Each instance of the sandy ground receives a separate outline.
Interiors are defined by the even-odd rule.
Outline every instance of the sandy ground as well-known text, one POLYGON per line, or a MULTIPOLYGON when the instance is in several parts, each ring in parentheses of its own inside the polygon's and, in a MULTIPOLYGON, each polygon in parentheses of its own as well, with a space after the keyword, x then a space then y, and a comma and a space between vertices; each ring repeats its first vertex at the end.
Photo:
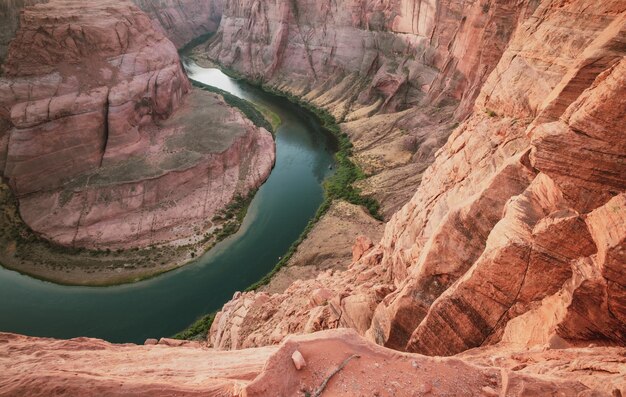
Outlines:
POLYGON ((381 238, 385 224, 372 218, 364 208, 342 201, 335 201, 327 212, 314 227, 304 242, 300 245, 288 264, 277 273, 268 285, 264 286, 259 290, 271 293, 282 293, 294 281, 298 279, 303 280, 315 278, 319 274, 329 269, 344 269, 352 260, 352 247, 358 235, 365 235, 373 241, 377 241, 381 238))

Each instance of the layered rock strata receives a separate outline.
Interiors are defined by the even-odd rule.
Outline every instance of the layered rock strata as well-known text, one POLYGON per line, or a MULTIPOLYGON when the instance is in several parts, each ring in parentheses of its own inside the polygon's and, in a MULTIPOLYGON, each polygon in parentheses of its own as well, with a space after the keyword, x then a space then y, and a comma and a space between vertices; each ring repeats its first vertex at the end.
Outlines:
POLYGON ((0 64, 2 64, 7 55, 9 43, 14 37, 19 25, 19 12, 25 7, 45 2, 48 0, 4 0, 0 5, 0 64))
MULTIPOLYGON (((135 4, 141 8, 152 19, 154 28, 168 37, 179 49, 197 37, 214 32, 218 29, 222 13, 222 0, 216 0, 198 1, 194 0, 133 0, 135 4)), ((47 2, 50 0, 4 0, 0 5, 0 65, 5 61, 10 41, 14 38, 19 26, 19 13, 25 7, 47 2)))
POLYGON ((225 3, 223 19, 219 31, 207 49, 208 56, 245 75, 329 110, 342 124, 355 146, 357 161, 371 177, 360 183, 364 192, 379 199, 388 218, 412 196, 424 170, 430 164, 437 149, 442 146, 457 120, 468 114, 483 83, 498 61, 517 23, 530 15, 536 5, 536 1, 503 1, 492 5, 480 2, 432 1, 398 1, 372 2, 357 0, 339 2, 327 1, 281 0, 269 3, 242 0, 225 3))
POLYGON ((403 354, 368 343, 348 330, 334 330, 311 335, 290 338, 280 346, 250 349, 233 352, 220 352, 192 343, 163 340, 155 345, 143 346, 110 344, 99 340, 83 338, 66 341, 32 338, 0 333, 0 368, 3 374, 0 384, 0 396, 34 396, 95 394, 111 396, 270 396, 298 396, 313 395, 352 396, 359 395, 404 396, 426 395, 439 396, 529 396, 533 395, 608 396, 625 391, 625 365, 624 352, 614 348, 577 349, 573 351, 529 351, 501 350, 494 352, 477 350, 462 358, 441 359, 412 354, 403 354), (305 366, 297 369, 292 358, 296 352, 305 366))
MULTIPOLYGON (((626 104, 625 58, 626 4, 616 0, 600 4, 579 0, 567 2, 540 1, 530 18, 521 19, 492 73, 485 79, 468 119, 455 129, 426 172, 413 198, 390 219, 381 242, 367 250, 359 249, 347 271, 328 271, 314 279, 293 283, 283 294, 245 293, 226 304, 213 325, 209 340, 218 348, 237 348, 277 343, 286 335, 339 327, 352 327, 375 342, 396 349, 435 355, 452 355, 474 347, 505 341, 522 346, 541 345, 560 347, 593 343, 624 345, 626 337, 624 333, 625 253, 626 138, 623 128, 626 104)), ((490 4, 489 16, 507 10, 507 4, 490 4)))
POLYGON ((151 18, 156 29, 160 31, 174 43, 179 49, 195 39, 206 34, 216 32, 219 26, 222 14, 223 0, 133 0, 133 2, 145 12, 151 18))
POLYGON ((189 95, 191 87, 182 69, 175 46, 152 26, 151 20, 132 3, 115 1, 91 2, 57 0, 24 10, 18 35, 11 44, 0 87, 0 110, 3 122, 0 132, 0 169, 19 200, 21 217, 33 230, 48 239, 62 245, 92 248, 122 248, 167 243, 200 235, 210 228, 212 216, 237 194, 246 194, 260 185, 268 175, 274 162, 274 146, 270 133, 259 129, 215 95, 199 91, 189 95))

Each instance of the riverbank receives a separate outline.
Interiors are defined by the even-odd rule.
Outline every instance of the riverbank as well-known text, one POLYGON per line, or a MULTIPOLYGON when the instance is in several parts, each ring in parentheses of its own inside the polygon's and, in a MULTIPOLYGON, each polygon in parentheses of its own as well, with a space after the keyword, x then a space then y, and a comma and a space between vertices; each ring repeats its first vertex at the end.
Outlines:
POLYGON ((189 264, 204 253, 210 251, 215 245, 238 231, 242 223, 255 192, 251 192, 246 196, 238 196, 217 215, 213 219, 215 226, 203 235, 186 240, 174 245, 155 246, 125 250, 92 250, 60 246, 52 243, 36 235, 20 218, 17 202, 6 184, 0 182, 0 217, 2 226, 0 230, 0 265, 6 268, 34 278, 62 285, 103 287, 133 283, 155 277, 189 264))
MULTIPOLYGON (((95 286, 109 286, 136 282, 157 276, 188 264, 224 239, 238 231, 256 189, 251 190, 244 195, 236 193, 230 202, 225 204, 191 233, 176 233, 178 237, 173 241, 162 243, 151 243, 138 248, 119 247, 104 249, 78 248, 56 244, 41 237, 27 226, 20 215, 18 202, 7 185, 3 183, 0 187, 0 202, 2 222, 0 233, 0 264, 7 268, 32 277, 64 285, 95 286)), ((157 155, 160 161, 186 170, 190 167, 185 162, 193 161, 194 155, 201 150, 198 145, 206 146, 210 150, 222 150, 214 141, 221 139, 222 129, 229 135, 227 139, 232 144, 241 145, 233 135, 235 125, 228 124, 221 128, 221 122, 207 122, 206 117, 196 117, 197 109, 177 113, 168 123, 180 123, 185 126, 165 143, 166 153, 157 155), (174 162, 169 161, 168 157, 174 157, 174 162), (192 129, 197 132, 185 132, 192 129), (202 136, 196 137, 199 132, 202 136)), ((211 117, 214 112, 222 112, 227 103, 234 102, 233 98, 220 98, 196 88, 189 101, 199 101, 196 105, 211 117)), ((127 179, 123 184, 131 185, 139 183, 138 188, 143 190, 142 179, 157 180, 152 174, 145 176, 137 172, 152 172, 148 166, 138 167, 131 162, 128 170, 118 174, 127 179)), ((236 107, 260 127, 272 130, 271 126, 256 108, 239 98, 236 107)), ((86 178, 97 189, 102 189, 97 181, 101 181, 107 186, 113 178, 105 168, 86 178)), ((87 186, 78 180, 67 188, 69 198, 87 186)), ((244 164, 245 172, 251 166, 244 164)), ((214 156, 217 161, 221 153, 214 156)), ((236 191, 245 188, 237 186, 236 191)), ((164 123, 162 128, 170 128, 164 123)), ((173 168, 171 172, 176 173, 177 169, 173 168)))
MULTIPOLYGON (((279 260, 273 269, 261 279, 247 288, 246 292, 262 289, 270 291, 281 290, 295 280, 301 278, 313 278, 321 271, 345 265, 342 260, 350 256, 353 242, 357 235, 364 233, 375 239, 382 234, 382 217, 379 212, 380 204, 373 198, 363 196, 360 190, 353 185, 358 181, 365 179, 367 175, 352 161, 353 147, 347 134, 343 133, 336 120, 329 112, 286 92, 281 91, 258 82, 252 81, 225 66, 204 57, 193 49, 188 49, 185 54, 200 66, 206 68, 217 68, 233 79, 245 82, 266 92, 286 99, 312 113, 326 131, 336 139, 337 149, 335 154, 336 168, 334 174, 324 182, 324 200, 299 237, 279 260), (311 256, 310 250, 320 251, 312 247, 304 247, 304 252, 298 250, 304 244, 313 245, 317 242, 331 240, 340 241, 346 245, 342 247, 333 246, 337 252, 311 256), (333 265, 317 263, 325 258, 332 258, 333 265), (359 214, 358 206, 366 210, 363 214, 359 214), (331 208, 336 209, 326 220, 331 208), (297 253, 300 257, 300 261, 293 260, 297 253), (313 263, 309 263, 302 258, 313 259, 313 263)), ((175 335, 177 339, 198 339, 206 335, 212 324, 215 312, 201 317, 187 328, 175 335)))
POLYGON ((379 212, 380 206, 376 199, 362 195, 360 189, 354 186, 355 183, 366 178, 365 173, 352 161, 353 151, 353 146, 347 134, 342 132, 336 119, 327 111, 289 93, 264 84, 259 81, 251 81, 240 74, 213 60, 208 59, 196 50, 188 49, 187 56, 195 61, 199 66, 207 68, 216 67, 233 79, 243 81, 264 91, 284 98, 297 105, 307 110, 316 116, 323 128, 331 134, 337 140, 337 150, 335 154, 336 166, 335 173, 324 182, 325 198, 314 217, 303 231, 298 240, 296 240, 270 273, 246 289, 246 291, 254 291, 268 284, 279 271, 287 265, 300 246, 306 239, 315 226, 327 212, 335 200, 343 200, 351 204, 366 208, 372 218, 378 221, 382 221, 382 216, 379 212))

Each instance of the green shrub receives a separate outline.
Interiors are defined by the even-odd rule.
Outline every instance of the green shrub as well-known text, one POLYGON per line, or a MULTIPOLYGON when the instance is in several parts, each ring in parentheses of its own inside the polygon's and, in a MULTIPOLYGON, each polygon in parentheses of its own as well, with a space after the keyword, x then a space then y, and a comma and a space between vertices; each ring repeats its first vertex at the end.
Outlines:
POLYGON ((202 340, 206 339, 211 326, 215 318, 216 313, 214 312, 201 317, 184 330, 178 333, 173 336, 174 339, 185 340, 202 340))
MULTIPOLYGON (((287 264, 296 251, 298 247, 306 238, 315 225, 328 210, 335 199, 342 199, 356 205, 364 206, 375 219, 383 220, 379 212, 380 205, 374 198, 362 196, 360 190, 354 187, 353 183, 365 177, 364 173, 351 159, 353 146, 346 134, 342 132, 335 118, 325 109, 320 109, 300 99, 289 93, 280 91, 268 86, 260 86, 264 90, 287 99, 311 111, 318 119, 323 127, 333 135, 337 141, 338 149, 335 155, 336 167, 336 172, 323 183, 325 198, 315 215, 309 222, 299 237, 290 247, 287 252, 270 272, 257 282, 247 288, 246 291, 253 291, 269 283, 276 273, 287 264)), ((236 74, 230 72, 231 76, 236 74)))
POLYGON ((227 104, 237 108, 249 119, 257 126, 264 128, 273 134, 274 132, 272 125, 254 105, 247 101, 218 88, 199 82, 195 80, 191 80, 193 85, 206 91, 212 92, 222 96, 227 104))

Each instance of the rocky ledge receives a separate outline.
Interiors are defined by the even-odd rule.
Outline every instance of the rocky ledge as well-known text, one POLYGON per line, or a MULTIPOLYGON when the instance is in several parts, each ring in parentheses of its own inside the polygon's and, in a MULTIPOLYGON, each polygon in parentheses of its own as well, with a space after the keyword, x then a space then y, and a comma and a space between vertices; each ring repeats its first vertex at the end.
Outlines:
POLYGON ((0 397, 98 394, 110 396, 274 396, 278 397, 311 396, 469 396, 614 396, 625 388, 626 360, 623 349, 595 347, 564 351, 554 350, 516 350, 501 346, 497 352, 479 349, 459 358, 434 358, 413 354, 401 353, 369 343, 350 330, 332 330, 305 336, 291 337, 279 346, 249 349, 232 352, 215 351, 196 342, 165 340, 146 346, 110 344, 99 340, 83 338, 66 341, 0 334, 0 397))
POLYGON ((0 85, 0 170, 17 197, 22 218, 35 232, 49 240, 65 246, 103 249, 139 247, 184 241, 202 235, 212 227, 212 217, 237 195, 245 195, 259 186, 268 176, 274 161, 274 144, 270 133, 255 126, 238 111, 228 107, 220 97, 203 91, 193 91, 182 69, 176 48, 165 36, 153 28, 152 21, 132 3, 116 1, 54 1, 25 9, 21 15, 21 26, 10 46, 0 85))

